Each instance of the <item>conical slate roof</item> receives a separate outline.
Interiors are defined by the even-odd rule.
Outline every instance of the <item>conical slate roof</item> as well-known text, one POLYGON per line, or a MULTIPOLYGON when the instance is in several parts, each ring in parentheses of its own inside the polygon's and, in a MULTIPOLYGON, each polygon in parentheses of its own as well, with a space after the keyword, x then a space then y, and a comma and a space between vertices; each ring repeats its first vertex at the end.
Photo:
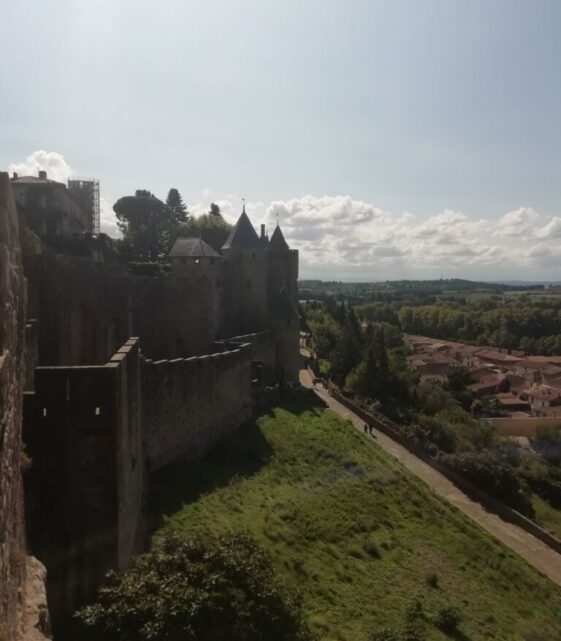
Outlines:
POLYGON ((221 256, 201 238, 185 237, 179 237, 175 242, 169 254, 172 257, 216 257, 221 258, 221 256))
POLYGON ((222 247, 222 249, 259 249, 262 247, 258 236, 250 222, 244 208, 241 215, 226 241, 222 247))
POLYGON ((280 228, 277 224, 269 243, 269 249, 279 249, 288 250, 289 247, 280 228))

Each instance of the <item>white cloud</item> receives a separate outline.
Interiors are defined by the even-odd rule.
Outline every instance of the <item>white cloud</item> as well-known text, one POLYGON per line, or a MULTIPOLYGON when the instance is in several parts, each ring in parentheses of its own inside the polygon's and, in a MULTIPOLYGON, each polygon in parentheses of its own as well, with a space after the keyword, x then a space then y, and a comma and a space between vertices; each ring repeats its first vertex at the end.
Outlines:
POLYGON ((121 237, 121 233, 117 225, 117 219, 112 207, 114 200, 109 196, 100 196, 100 231, 114 238, 121 237))
POLYGON ((15 172, 21 176, 37 176, 40 169, 46 171, 49 179, 65 183, 74 172, 68 164, 62 155, 56 152, 49 152, 42 150, 37 150, 27 157, 25 162, 14 163, 9 166, 9 173, 15 172))
POLYGON ((506 213, 499 221, 495 235, 501 235, 513 237, 520 236, 531 233, 539 216, 532 208, 523 207, 506 213))
POLYGON ((535 237, 542 239, 555 239, 561 237, 561 218, 554 216, 550 222, 535 231, 535 237))
MULTIPOLYGON (((394 214, 374 204, 354 199, 348 195, 306 195, 299 198, 273 201, 269 204, 260 201, 246 202, 246 211, 257 230, 260 223, 265 223, 270 236, 278 219, 284 234, 291 247, 300 250, 300 272, 302 277, 316 277, 333 279, 378 280, 397 278, 431 278, 439 275, 489 279, 532 278, 557 277, 555 271, 561 261, 561 216, 544 217, 530 207, 521 207, 494 219, 478 219, 456 210, 446 209, 424 218, 409 212, 394 214)), ((74 172, 62 156, 55 152, 36 151, 23 163, 13 163, 9 171, 35 175, 40 168, 46 170, 52 179, 64 181, 74 172)), ((194 202, 187 195, 183 194, 192 214, 197 216, 207 212, 212 201, 219 205, 226 220, 235 224, 242 209, 242 198, 236 194, 228 194, 221 198, 211 188, 205 188, 194 202)), ((114 237, 119 235, 110 195, 103 194, 101 200, 101 230, 114 237)))

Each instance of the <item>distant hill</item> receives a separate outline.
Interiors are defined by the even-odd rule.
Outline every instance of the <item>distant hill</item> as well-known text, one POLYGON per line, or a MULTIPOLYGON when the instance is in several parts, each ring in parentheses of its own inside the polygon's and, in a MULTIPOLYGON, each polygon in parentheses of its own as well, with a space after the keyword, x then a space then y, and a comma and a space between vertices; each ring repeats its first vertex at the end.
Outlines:
POLYGON ((307 280, 300 280, 298 284, 300 299, 312 298, 316 295, 332 295, 339 296, 364 297, 377 293, 424 294, 430 294, 482 292, 495 293, 499 294, 506 291, 526 290, 530 289, 543 290, 545 286, 541 283, 502 283, 466 280, 462 279, 438 279, 436 280, 402 280, 347 283, 335 281, 307 280))

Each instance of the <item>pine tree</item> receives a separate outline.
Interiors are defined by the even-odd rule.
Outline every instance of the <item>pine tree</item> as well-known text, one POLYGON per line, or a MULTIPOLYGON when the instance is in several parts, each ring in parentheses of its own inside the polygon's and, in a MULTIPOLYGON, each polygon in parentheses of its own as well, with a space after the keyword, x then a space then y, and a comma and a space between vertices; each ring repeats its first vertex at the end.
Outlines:
POLYGON ((222 215, 220 207, 215 203, 211 203, 209 213, 209 215, 222 218, 222 215))
POLYGON ((184 203, 182 198, 179 192, 176 188, 171 188, 168 193, 166 201, 166 205, 170 208, 178 222, 186 222, 188 215, 188 208, 184 203))

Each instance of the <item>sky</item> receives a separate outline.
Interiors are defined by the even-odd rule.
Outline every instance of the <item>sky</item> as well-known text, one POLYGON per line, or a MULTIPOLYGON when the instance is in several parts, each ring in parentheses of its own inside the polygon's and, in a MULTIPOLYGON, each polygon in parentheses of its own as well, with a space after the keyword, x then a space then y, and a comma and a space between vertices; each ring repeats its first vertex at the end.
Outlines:
POLYGON ((300 250, 300 277, 358 281, 403 278, 443 278, 561 280, 561 38, 561 2, 554 0, 185 0, 0 0, 3 55, 0 59, 0 169, 23 173, 46 169, 51 177, 96 176, 102 185, 102 230, 115 235, 113 201, 142 187, 164 198, 170 187, 178 188, 194 215, 206 211, 211 201, 219 203, 229 221, 238 217, 243 196, 254 225, 265 222, 271 232, 277 217, 290 245, 300 250))

